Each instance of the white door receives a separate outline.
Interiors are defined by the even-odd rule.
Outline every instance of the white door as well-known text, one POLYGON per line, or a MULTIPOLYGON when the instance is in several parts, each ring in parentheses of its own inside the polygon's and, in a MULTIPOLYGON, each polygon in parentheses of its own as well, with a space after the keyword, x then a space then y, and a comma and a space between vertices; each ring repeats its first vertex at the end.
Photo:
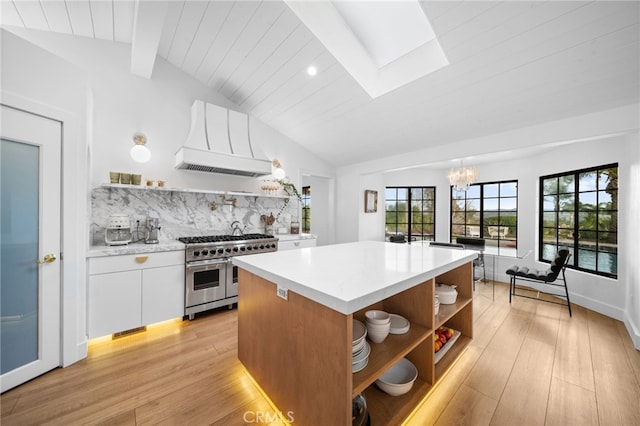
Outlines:
POLYGON ((60 316, 61 271, 60 254, 61 131, 61 122, 1 105, 0 195, 0 314, 1 318, 0 339, 1 392, 3 392, 46 372, 60 365, 60 316))

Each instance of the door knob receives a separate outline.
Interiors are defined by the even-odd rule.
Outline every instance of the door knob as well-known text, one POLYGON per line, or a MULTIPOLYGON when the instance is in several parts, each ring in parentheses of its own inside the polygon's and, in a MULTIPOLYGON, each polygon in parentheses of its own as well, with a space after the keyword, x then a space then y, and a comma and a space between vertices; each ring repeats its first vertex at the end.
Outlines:
POLYGON ((43 257, 45 258, 41 261, 37 261, 37 264, 46 264, 54 262, 56 260, 56 256, 53 254, 47 254, 43 257))

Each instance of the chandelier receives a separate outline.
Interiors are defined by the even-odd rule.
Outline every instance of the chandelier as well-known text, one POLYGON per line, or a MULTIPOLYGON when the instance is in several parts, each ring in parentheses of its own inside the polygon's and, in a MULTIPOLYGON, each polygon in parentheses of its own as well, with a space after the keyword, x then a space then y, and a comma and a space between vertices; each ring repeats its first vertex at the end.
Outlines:
POLYGON ((467 168, 463 167, 463 163, 461 159, 459 169, 455 170, 453 168, 449 170, 448 177, 449 181, 455 191, 463 192, 468 190, 470 185, 474 182, 477 177, 477 172, 475 168, 467 168))

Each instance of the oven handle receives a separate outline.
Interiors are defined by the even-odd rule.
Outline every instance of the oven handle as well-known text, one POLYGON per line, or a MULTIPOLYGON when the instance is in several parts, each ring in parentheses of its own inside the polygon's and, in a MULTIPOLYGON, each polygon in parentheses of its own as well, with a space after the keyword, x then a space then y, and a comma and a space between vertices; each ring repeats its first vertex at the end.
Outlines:
POLYGON ((214 259, 201 261, 189 262, 186 263, 186 270, 199 269, 205 267, 217 265, 225 265, 231 263, 231 259, 226 258, 224 259, 214 259))

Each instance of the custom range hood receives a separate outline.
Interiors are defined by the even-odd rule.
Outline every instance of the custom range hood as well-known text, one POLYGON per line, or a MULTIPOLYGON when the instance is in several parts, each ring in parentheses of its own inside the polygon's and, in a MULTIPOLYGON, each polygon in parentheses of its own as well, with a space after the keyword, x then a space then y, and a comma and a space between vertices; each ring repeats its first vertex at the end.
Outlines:
POLYGON ((251 141, 248 115, 202 101, 196 100, 191 108, 191 128, 185 144, 175 153, 175 168, 204 172, 253 177, 258 177, 271 174, 271 163, 251 141))

